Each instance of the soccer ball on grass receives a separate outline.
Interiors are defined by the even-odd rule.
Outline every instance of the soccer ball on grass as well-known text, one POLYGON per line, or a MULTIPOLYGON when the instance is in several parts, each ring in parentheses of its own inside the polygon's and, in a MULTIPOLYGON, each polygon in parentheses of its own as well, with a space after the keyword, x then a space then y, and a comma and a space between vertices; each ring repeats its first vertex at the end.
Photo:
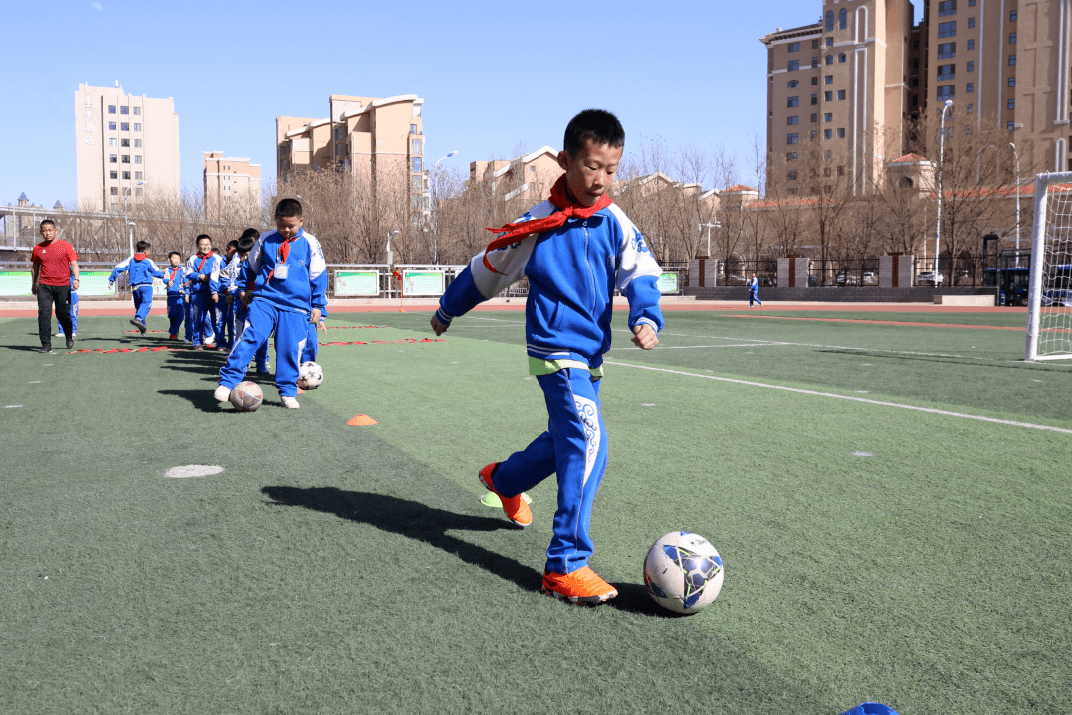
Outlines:
POLYGON ((650 596, 660 605, 676 613, 687 614, 696 613, 712 603, 718 595, 723 584, 724 570, 721 557, 713 545, 700 535, 683 531, 675 531, 667 534, 656 541, 648 552, 644 566, 644 580, 650 596))
POLYGON ((307 390, 311 390, 315 389, 321 385, 324 379, 322 367, 317 363, 312 361, 308 361, 301 364, 299 370, 299 377, 297 383, 298 387, 307 390))
POLYGON ((262 390, 258 384, 248 381, 243 381, 231 390, 230 401, 236 410, 246 412, 251 412, 256 410, 263 402, 263 394, 262 390))

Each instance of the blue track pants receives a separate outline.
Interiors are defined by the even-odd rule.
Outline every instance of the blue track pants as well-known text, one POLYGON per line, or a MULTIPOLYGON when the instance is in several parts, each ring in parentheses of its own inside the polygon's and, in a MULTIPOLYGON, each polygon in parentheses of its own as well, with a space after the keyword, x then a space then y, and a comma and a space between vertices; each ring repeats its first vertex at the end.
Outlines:
POLYGON ((232 389, 244 378, 250 362, 262 347, 266 350, 268 339, 274 330, 276 357, 275 384, 281 396, 296 396, 300 361, 307 338, 308 315, 283 310, 264 300, 254 300, 250 306, 240 339, 236 341, 220 374, 219 384, 232 389))
POLYGON ((169 321, 169 335, 178 335, 179 330, 184 321, 186 310, 186 306, 183 295, 179 294, 168 294, 167 299, 167 313, 169 321))
POLYGON ((215 343, 214 321, 213 317, 214 309, 214 302, 210 293, 200 292, 191 294, 190 299, 191 312, 190 319, 192 330, 191 341, 196 346, 215 343))
POLYGON ((140 285, 132 288, 132 295, 135 308, 135 319, 144 324, 152 307, 153 295, 153 285, 140 285))
MULTIPOLYGON (((77 333, 79 302, 77 292, 72 289, 70 296, 70 315, 72 326, 72 332, 77 333)), ((62 334, 63 332, 62 324, 59 329, 62 334)))
POLYGON ((496 490, 507 496, 513 496, 529 490, 552 474, 557 474, 558 502, 553 522, 553 537, 547 551, 546 569, 555 573, 569 573, 587 565, 594 548, 589 533, 592 504, 607 465, 607 438, 600 410, 599 383, 586 369, 566 368, 555 373, 538 377, 549 416, 548 429, 523 450, 512 455, 500 465, 494 476, 496 490))

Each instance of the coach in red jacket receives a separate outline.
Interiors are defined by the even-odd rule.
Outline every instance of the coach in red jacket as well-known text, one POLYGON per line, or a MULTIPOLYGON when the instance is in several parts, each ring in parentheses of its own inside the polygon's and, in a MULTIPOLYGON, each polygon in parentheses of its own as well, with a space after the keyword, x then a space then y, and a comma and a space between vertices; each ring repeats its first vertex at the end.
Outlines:
POLYGON ((73 331, 70 313, 70 296, 72 288, 77 291, 79 284, 79 273, 78 258, 73 246, 67 242, 57 238, 57 229, 54 221, 47 219, 40 223, 40 231, 43 241, 34 247, 32 255, 32 293, 37 296, 41 353, 51 353, 51 320, 54 304, 57 320, 63 329, 68 350, 74 347, 73 331))

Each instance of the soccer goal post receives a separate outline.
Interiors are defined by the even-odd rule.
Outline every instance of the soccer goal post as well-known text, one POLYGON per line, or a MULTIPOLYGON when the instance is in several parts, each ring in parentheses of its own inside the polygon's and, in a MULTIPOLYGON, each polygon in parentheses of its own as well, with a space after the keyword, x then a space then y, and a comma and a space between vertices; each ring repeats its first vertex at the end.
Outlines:
POLYGON ((1072 359, 1072 227, 1072 172, 1040 173, 1036 177, 1034 221, 1028 296, 1028 319, 1025 361, 1064 359, 1072 359))

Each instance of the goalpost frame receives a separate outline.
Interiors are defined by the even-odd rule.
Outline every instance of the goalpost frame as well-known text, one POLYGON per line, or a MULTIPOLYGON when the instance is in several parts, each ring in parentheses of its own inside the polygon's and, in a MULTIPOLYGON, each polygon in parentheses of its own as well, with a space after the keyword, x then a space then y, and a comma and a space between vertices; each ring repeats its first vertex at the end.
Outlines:
POLYGON ((1036 176, 1035 201, 1028 297, 1028 320, 1026 340, 1025 361, 1072 358, 1072 354, 1067 354, 1039 357, 1038 352, 1038 342, 1040 334, 1041 314, 1041 303, 1043 284, 1043 266, 1046 255, 1045 248, 1046 231, 1048 222, 1048 209, 1049 187, 1058 184, 1072 184, 1072 172, 1041 173, 1036 176))

